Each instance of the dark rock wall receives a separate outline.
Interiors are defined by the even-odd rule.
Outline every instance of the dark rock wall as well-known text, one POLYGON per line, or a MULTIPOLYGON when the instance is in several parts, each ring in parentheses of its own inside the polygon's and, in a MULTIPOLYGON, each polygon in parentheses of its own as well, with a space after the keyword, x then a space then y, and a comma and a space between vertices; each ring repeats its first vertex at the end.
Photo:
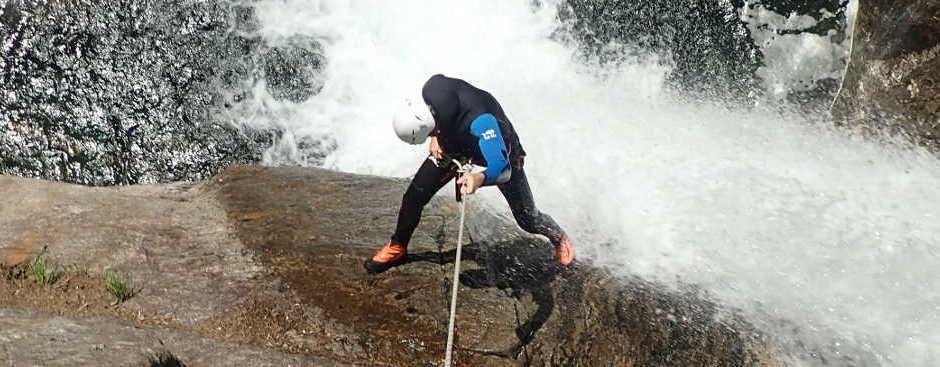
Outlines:
POLYGON ((287 39, 284 44, 268 48, 263 54, 264 70, 267 91, 276 99, 287 100, 298 103, 306 100, 319 92, 324 84, 320 70, 325 61, 322 48, 318 42, 307 37, 299 36, 294 36, 287 39))
POLYGON ((299 38, 270 47, 256 34, 259 24, 252 7, 221 1, 143 0, 16 0, 0 4, 0 172, 85 184, 108 185, 202 179, 235 162, 257 162, 276 132, 238 130, 225 110, 251 97, 252 86, 263 79, 274 98, 300 103, 318 92, 323 83, 316 74, 325 61, 316 40, 299 38))
POLYGON ((851 58, 840 94, 833 105, 832 112, 839 122, 849 126, 900 134, 936 150, 940 147, 940 2, 932 0, 898 1, 882 0, 865 0, 860 3, 851 58))
POLYGON ((566 25, 565 32, 574 40, 578 42, 587 54, 597 57, 603 62, 615 61, 624 57, 646 57, 651 53, 663 57, 663 62, 674 63, 675 68, 670 76, 671 84, 682 89, 712 94, 732 91, 738 95, 746 95, 757 87, 753 74, 760 65, 761 55, 743 22, 738 20, 736 9, 744 4, 739 0, 734 5, 713 1, 694 1, 678 4, 672 1, 625 2, 621 1, 592 0, 588 1, 569 1, 560 7, 559 16, 566 25), (610 47, 619 44, 627 48, 610 47))
POLYGON ((783 15, 798 14, 809 15, 820 22, 815 26, 804 31, 820 35, 824 35, 833 30, 844 30, 846 18, 845 13, 849 0, 764 0, 766 1, 749 2, 748 6, 753 7, 759 4, 773 11, 783 15), (825 17, 824 11, 837 15, 833 17, 825 17))
MULTIPOLYGON (((756 71, 764 64, 759 45, 754 43, 746 19, 741 19, 740 9, 759 5, 784 15, 793 13, 808 15, 822 21, 813 28, 799 31, 822 34, 832 31, 843 32, 845 25, 845 0, 777 0, 755 1, 732 0, 724 1, 700 0, 679 2, 664 0, 633 2, 606 0, 568 0, 560 6, 559 17, 564 25, 557 35, 561 38, 576 42, 586 54, 603 62, 614 62, 632 57, 641 58, 656 55, 664 62, 674 67, 668 79, 673 88, 698 96, 739 102, 759 98, 762 93, 756 71), (837 15, 824 20, 822 8, 837 15)), ((822 94, 827 101, 832 98, 822 94)))
MULTIPOLYGON (((267 42, 258 36, 259 23, 249 2, 236 4, 221 0, 195 2, 178 0, 15 0, 0 2, 0 173, 96 185, 143 183, 201 179, 234 162, 255 162, 280 132, 239 130, 237 114, 227 114, 228 109, 252 99, 253 87, 261 81, 275 100, 298 103, 314 97, 326 82, 320 72, 327 61, 318 40, 300 35, 267 42)), ((673 87, 700 95, 743 101, 759 96, 755 71, 762 65, 762 56, 737 8, 759 4, 782 14, 806 14, 822 19, 822 7, 837 14, 805 32, 822 33, 843 28, 845 0, 776 0, 745 4, 742 0, 677 2, 621 2, 605 0, 569 0, 561 5, 559 39, 577 43, 587 57, 602 62, 619 62, 626 58, 656 55, 675 66, 669 79, 673 87)), ((832 112, 842 124, 897 132, 936 148, 940 131, 940 49, 940 4, 934 1, 897 2, 874 0, 861 2, 852 60, 832 112)), ((828 93, 807 93, 813 98, 826 98, 828 93)), ((331 147, 313 147, 317 152, 331 147)))

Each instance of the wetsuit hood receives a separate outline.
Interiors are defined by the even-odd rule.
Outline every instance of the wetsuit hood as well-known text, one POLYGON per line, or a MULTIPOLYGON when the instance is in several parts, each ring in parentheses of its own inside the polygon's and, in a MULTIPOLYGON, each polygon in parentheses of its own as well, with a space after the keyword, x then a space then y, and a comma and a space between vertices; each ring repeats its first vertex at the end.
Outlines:
POLYGON ((446 77, 440 74, 436 74, 429 79, 424 85, 422 91, 422 96, 425 102, 430 108, 435 120, 437 127, 443 129, 452 128, 457 125, 457 119, 460 113, 460 102, 457 91, 458 85, 457 80, 446 77))

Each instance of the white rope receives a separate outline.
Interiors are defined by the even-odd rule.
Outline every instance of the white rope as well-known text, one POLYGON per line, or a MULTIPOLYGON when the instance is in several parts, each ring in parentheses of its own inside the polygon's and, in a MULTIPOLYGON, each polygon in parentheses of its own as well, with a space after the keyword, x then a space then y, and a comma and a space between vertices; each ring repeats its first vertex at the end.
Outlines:
MULTIPOLYGON (((452 288, 452 296, 450 304, 450 310, 448 330, 445 358, 445 367, 450 367, 452 361, 453 339, 455 323, 457 295, 458 295, 459 275, 461 259, 462 241, 464 226, 466 201, 468 200, 466 195, 463 195, 459 204, 460 210, 460 219, 456 252, 456 256, 454 264, 454 272, 452 288)), ((455 161, 460 168, 459 172, 465 172, 469 169, 469 165, 464 166, 455 161)))
POLYGON ((458 238, 455 263, 454 268, 454 278, 452 288, 452 296, 450 306, 450 311, 445 360, 445 367, 450 367, 452 359, 453 339, 456 311, 456 305, 458 292, 459 276, 461 257, 462 241, 465 213, 465 204, 467 199, 465 196, 460 203, 460 227, 458 233, 458 238))

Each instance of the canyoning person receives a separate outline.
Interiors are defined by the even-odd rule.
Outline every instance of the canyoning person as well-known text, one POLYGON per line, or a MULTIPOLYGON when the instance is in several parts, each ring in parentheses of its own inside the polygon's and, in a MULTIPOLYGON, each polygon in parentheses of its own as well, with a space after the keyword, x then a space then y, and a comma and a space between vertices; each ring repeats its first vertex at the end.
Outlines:
POLYGON ((400 139, 410 144, 423 144, 430 136, 429 157, 421 165, 403 196, 396 229, 389 242, 363 263, 369 273, 381 273, 405 259, 410 239, 419 222, 423 208, 442 187, 458 175, 459 195, 473 194, 481 186, 496 185, 504 196, 518 225, 527 232, 546 236, 554 247, 558 262, 563 265, 571 264, 574 257, 572 242, 559 225, 548 215, 537 210, 523 167, 525 154, 515 130, 497 100, 489 93, 462 80, 438 74, 431 77, 423 86, 422 97, 406 100, 393 119, 394 129, 400 139), (458 173, 455 161, 476 167, 471 173, 458 173))

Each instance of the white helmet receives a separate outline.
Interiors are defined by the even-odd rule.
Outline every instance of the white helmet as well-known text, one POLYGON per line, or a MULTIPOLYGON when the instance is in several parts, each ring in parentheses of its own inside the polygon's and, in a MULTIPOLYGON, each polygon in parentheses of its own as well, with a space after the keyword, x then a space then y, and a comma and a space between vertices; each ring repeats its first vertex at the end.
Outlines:
POLYGON ((435 127, 435 123, 428 106, 424 104, 422 99, 417 99, 409 98, 405 99, 393 118, 393 127, 396 133, 401 140, 407 143, 415 145, 424 143, 428 136, 435 127))

